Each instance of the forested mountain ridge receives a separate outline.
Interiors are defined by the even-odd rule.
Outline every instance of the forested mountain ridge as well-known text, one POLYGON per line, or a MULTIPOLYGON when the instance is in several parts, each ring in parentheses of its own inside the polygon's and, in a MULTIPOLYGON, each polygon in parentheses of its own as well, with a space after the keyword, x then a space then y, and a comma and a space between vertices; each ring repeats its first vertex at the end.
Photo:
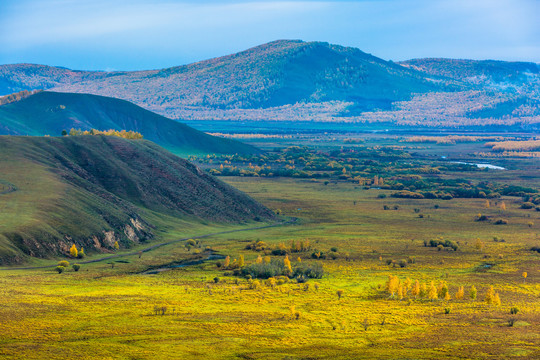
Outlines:
POLYGON ((538 65, 533 63, 439 59, 419 59, 396 63, 381 59, 357 49, 320 42, 304 42, 296 40, 278 40, 234 54, 186 65, 157 70, 127 72, 77 71, 49 66, 24 64, 0 66, 0 91, 9 92, 42 88, 65 92, 81 92, 121 98, 171 118, 190 120, 294 120, 369 122, 386 122, 398 125, 440 126, 442 122, 454 127, 485 125, 535 126, 539 121, 539 111, 537 105, 539 84, 538 65), (478 117, 487 120, 478 122, 478 117))

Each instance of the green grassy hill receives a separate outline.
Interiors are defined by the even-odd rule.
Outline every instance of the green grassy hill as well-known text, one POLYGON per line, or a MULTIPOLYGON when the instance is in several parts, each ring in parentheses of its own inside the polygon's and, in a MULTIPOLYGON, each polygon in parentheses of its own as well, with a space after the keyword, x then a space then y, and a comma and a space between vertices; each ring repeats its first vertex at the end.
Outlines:
POLYGON ((128 140, 111 136, 38 137, 0 136, 0 264, 22 262, 27 256, 44 257, 65 253, 73 242, 89 251, 106 251, 117 241, 128 247, 152 237, 166 219, 181 223, 241 223, 249 221, 274 219, 273 213, 241 192, 206 174, 190 163, 146 140, 128 140))
POLYGON ((18 101, 0 106, 0 135, 24 135, 41 136, 46 135, 59 136, 64 129, 68 131, 72 128, 84 130, 96 129, 101 130, 113 129, 118 130, 124 129, 139 132, 146 138, 178 154, 207 153, 255 153, 259 151, 255 148, 238 141, 211 136, 178 122, 153 113, 127 101, 95 95, 51 92, 41 92, 18 101))

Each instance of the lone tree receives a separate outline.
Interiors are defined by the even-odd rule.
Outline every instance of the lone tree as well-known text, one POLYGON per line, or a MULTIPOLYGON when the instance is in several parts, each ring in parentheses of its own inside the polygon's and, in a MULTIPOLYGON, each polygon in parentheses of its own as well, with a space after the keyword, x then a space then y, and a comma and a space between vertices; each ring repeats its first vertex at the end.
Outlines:
POLYGON ((120 247, 118 241, 115 241, 114 246, 113 246, 115 250, 119 250, 120 247))
POLYGON ((473 286, 475 285, 471 286, 469 294, 471 299, 474 300, 477 298, 477 290, 475 286, 473 286))
POLYGON ((487 291, 485 297, 484 301, 488 304, 493 304, 495 299, 495 292, 493 286, 490 286, 487 291))
POLYGON ((464 287, 462 286, 460 287, 459 287, 457 292, 455 296, 456 299, 459 300, 463 299, 464 297, 464 287))
POLYGON ((392 298, 393 298, 398 290, 400 283, 399 279, 397 276, 389 275, 388 283, 387 284, 387 288, 388 292, 392 298))
POLYGON ((415 283, 411 291, 411 293, 416 299, 420 293, 420 284, 418 280, 415 280, 415 283))
POLYGON ((438 296, 437 289, 435 286, 433 280, 430 285, 429 291, 428 294, 428 298, 432 301, 438 299, 438 296))
POLYGON ((292 268, 291 263, 288 257, 289 256, 286 256, 283 261, 284 261, 284 266, 289 276, 292 275, 292 268))
POLYGON ((230 256, 226 256, 226 257, 223 264, 223 268, 226 269, 230 266, 230 256))
POLYGON ((527 275, 527 272, 523 272, 522 274, 524 284, 527 277, 528 273, 527 275))
POLYGON ((69 251, 70 251, 70 253, 71 257, 76 258, 78 257, 78 251, 75 244, 73 244, 69 251))
POLYGON ((85 255, 84 249, 82 246, 81 248, 78 252, 78 253, 77 257, 82 259, 83 257, 84 259, 85 255))
POLYGON ((336 291, 336 293, 338 297, 338 299, 341 299, 342 295, 343 297, 344 290, 340 289, 336 291))

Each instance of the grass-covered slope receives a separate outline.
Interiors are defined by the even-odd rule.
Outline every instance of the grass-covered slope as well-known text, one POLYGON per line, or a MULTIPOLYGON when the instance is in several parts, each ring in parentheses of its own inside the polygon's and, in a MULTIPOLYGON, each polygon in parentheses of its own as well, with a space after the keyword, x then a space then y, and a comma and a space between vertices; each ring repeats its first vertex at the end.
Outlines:
POLYGON ((188 222, 237 223, 256 220, 273 219, 273 213, 244 194, 201 171, 194 165, 145 140, 127 140, 110 136, 82 136, 58 138, 50 137, 26 137, 0 136, 0 264, 21 262, 27 255, 41 257, 66 252, 73 242, 89 251, 110 249, 116 240, 127 246, 151 238, 154 226, 153 219, 162 216, 188 222))
POLYGON ((259 151, 255 148, 234 140, 214 137, 194 129, 188 126, 149 111, 123 100, 87 94, 59 93, 55 92, 41 92, 18 101, 0 106, 0 135, 28 135, 41 136, 46 135, 59 136, 64 129, 68 131, 72 128, 87 130, 93 129, 104 130, 111 129, 120 130, 124 129, 139 132, 146 138, 174 152, 183 154, 190 153, 254 153, 259 151))

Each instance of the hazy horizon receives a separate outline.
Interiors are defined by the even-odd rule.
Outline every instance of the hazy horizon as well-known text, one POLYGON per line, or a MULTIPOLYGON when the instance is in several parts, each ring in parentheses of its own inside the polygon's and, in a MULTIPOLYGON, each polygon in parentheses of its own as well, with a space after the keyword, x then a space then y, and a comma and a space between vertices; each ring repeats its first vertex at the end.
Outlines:
POLYGON ((491 59, 496 60, 540 62, 540 29, 536 23, 539 4, 533 0, 521 0, 439 1, 418 0, 410 1, 387 0, 357 1, 168 1, 124 1, 22 0, 1 2, 0 10, 0 64, 31 63, 59 66, 79 70, 147 70, 182 65, 230 54, 279 39, 328 42, 334 44, 353 47, 387 60, 399 61, 417 58, 491 59))

